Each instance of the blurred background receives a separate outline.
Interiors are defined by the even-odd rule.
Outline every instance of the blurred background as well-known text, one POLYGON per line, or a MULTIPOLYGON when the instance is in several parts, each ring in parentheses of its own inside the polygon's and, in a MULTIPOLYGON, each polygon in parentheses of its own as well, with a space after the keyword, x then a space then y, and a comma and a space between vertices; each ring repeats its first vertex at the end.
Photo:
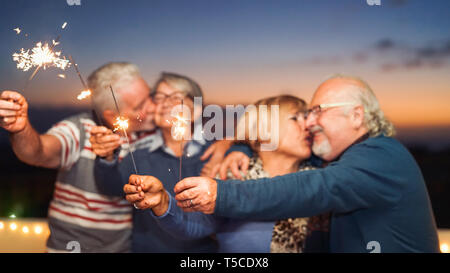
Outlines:
MULTIPOLYGON (((255 0, 135 0, 131 1, 105 0, 5 0, 0 2, 0 90, 22 90, 31 73, 18 70, 10 55, 24 48, 31 48, 39 41, 50 41, 61 33, 61 43, 57 48, 66 56, 72 54, 85 78, 97 67, 111 61, 128 61, 138 65, 145 79, 152 85, 161 71, 170 71, 188 75, 198 81, 204 90, 206 104, 247 104, 264 97, 280 94, 292 94, 309 101, 315 89, 324 78, 337 72, 357 75, 365 79, 373 88, 385 113, 396 125, 399 139, 409 148, 422 170, 429 192, 438 227, 442 229, 450 229, 450 16, 450 0, 421 1, 417 0, 381 0, 381 5, 368 5, 366 0, 281 0, 277 1, 255 0), (64 21, 68 26, 61 30, 64 21), (18 35, 14 28, 21 28, 18 35)), ((33 233, 36 225, 43 225, 38 234, 45 237, 45 219, 52 194, 56 171, 30 167, 18 161, 11 150, 6 132, 0 128, 0 219, 0 232, 13 231, 9 222, 25 218, 26 223, 13 229, 24 234, 33 233)), ((83 88, 72 67, 65 71, 49 68, 39 72, 24 93, 30 105, 30 118, 33 125, 39 132, 44 132, 55 122, 73 114, 88 109, 87 102, 80 102, 75 98, 83 88)))

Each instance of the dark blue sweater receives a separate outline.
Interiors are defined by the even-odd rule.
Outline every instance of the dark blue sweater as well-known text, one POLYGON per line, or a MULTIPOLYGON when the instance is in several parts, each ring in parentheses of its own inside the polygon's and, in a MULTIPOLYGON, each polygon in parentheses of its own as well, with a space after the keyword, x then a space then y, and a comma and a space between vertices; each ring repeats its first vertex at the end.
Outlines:
POLYGON ((429 198, 421 172, 410 153, 395 139, 383 136, 378 136, 353 145, 343 153, 339 159, 329 164, 326 168, 296 173, 268 179, 241 181, 218 181, 218 193, 216 202, 215 215, 226 217, 262 220, 282 219, 292 217, 306 217, 331 211, 330 252, 370 252, 371 245, 380 245, 380 252, 439 252, 437 232, 429 198))
MULTIPOLYGON (((217 246, 216 241, 208 237, 190 240, 181 240, 173 237, 162 229, 151 215, 151 211, 147 210, 138 210, 134 209, 133 216, 132 252, 160 252, 164 253, 205 252, 217 252, 217 246)), ((166 153, 161 146, 157 150, 150 152, 146 149, 142 149, 134 151, 134 156, 138 170, 140 175, 150 175, 156 177, 161 181, 168 192, 174 195, 173 189, 175 185, 179 180, 179 158, 166 153)), ((134 171, 130 155, 127 155, 119 165, 117 160, 111 163, 101 159, 96 159, 95 174, 98 186, 105 194, 117 196, 124 196, 123 186, 128 183, 128 178, 134 171)), ((211 143, 204 144, 199 153, 193 156, 184 156, 182 164, 182 177, 199 176, 205 162, 200 161, 200 157, 211 143)))

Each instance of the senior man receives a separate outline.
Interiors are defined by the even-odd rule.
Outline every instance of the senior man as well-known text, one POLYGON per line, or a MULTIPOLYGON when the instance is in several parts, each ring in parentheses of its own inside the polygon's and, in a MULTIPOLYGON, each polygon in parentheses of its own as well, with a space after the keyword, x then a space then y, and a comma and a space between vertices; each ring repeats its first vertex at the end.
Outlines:
MULTIPOLYGON (((13 91, 3 91, 0 95, 0 126, 9 131, 12 148, 19 159, 28 164, 41 167, 59 169, 53 197, 48 212, 48 222, 51 233, 47 243, 47 252, 66 252, 70 250, 84 252, 129 252, 131 247, 132 207, 123 198, 106 196, 98 187, 94 178, 94 163, 96 156, 92 151, 93 148, 89 140, 92 130, 98 124, 104 124, 112 129, 117 115, 109 85, 114 88, 122 115, 129 117, 131 142, 134 148, 145 147, 152 143, 155 130, 153 119, 154 106, 150 98, 150 89, 135 65, 128 63, 109 63, 99 68, 89 76, 88 85, 92 92, 93 103, 100 118, 91 111, 75 115, 57 123, 44 134, 39 134, 32 126, 28 118, 28 103, 20 93, 13 91)), ((108 142, 120 140, 120 135, 107 135, 109 129, 103 127, 103 133, 97 132, 108 142)), ((121 157, 125 157, 129 149, 122 149, 121 157)))
POLYGON ((325 168, 266 179, 250 181, 231 181, 223 182, 204 177, 187 178, 178 183, 174 189, 179 206, 186 211, 200 211, 204 213, 227 217, 267 220, 294 217, 306 217, 331 211, 332 215, 330 234, 330 252, 439 252, 436 225, 426 187, 420 169, 407 149, 392 137, 394 129, 391 123, 386 119, 372 90, 363 80, 354 77, 338 75, 331 78, 322 83, 314 94, 307 116, 307 126, 313 136, 313 152, 328 163, 325 168))

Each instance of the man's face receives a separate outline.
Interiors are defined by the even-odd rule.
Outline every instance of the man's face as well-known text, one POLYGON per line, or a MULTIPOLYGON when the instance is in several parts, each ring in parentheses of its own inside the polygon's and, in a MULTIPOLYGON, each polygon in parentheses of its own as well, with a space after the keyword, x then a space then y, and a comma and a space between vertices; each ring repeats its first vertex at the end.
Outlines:
POLYGON ((121 114, 129 120, 129 131, 140 131, 151 130, 155 128, 154 121, 154 105, 150 97, 150 89, 146 82, 142 78, 138 78, 130 83, 130 84, 119 89, 117 91, 120 95, 121 100, 122 104, 121 114))
MULTIPOLYGON (((344 113, 344 107, 329 107, 317 112, 309 113, 307 120, 306 125, 313 137, 313 144, 312 149, 315 154, 326 161, 331 161, 335 159, 357 139, 357 133, 350 117, 344 113)), ((349 85, 342 79, 332 79, 324 83, 319 87, 314 95, 310 105, 310 109, 322 104, 344 103, 349 101, 348 97, 344 88, 349 85)))

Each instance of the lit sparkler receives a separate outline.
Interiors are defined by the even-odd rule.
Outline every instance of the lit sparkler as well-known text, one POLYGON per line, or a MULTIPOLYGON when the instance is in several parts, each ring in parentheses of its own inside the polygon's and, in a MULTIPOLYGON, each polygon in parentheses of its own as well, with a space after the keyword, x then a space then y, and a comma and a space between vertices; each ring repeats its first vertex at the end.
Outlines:
POLYGON ((183 136, 184 138, 189 124, 189 123, 187 119, 183 117, 184 111, 183 113, 184 107, 184 101, 182 100, 181 104, 181 108, 182 112, 176 116, 174 121, 172 121, 173 128, 172 132, 172 136, 173 136, 175 140, 180 140, 180 144, 181 154, 179 158, 179 180, 183 179, 182 178, 182 167, 183 147, 183 136))
POLYGON ((112 94, 119 117, 116 118, 116 123, 114 123, 115 128, 114 127, 114 132, 118 130, 118 129, 122 129, 124 133, 128 145, 128 149, 132 160, 132 162, 135 172, 136 176, 138 173, 134 157, 129 140, 128 135, 126 131, 128 128, 128 119, 126 119, 121 116, 117 101, 112 87, 110 84, 110 89, 112 94))
MULTIPOLYGON (((77 97, 78 100, 81 100, 86 99, 86 98, 91 96, 92 94, 91 90, 88 87, 79 70, 78 65, 74 60, 72 56, 73 55, 69 55, 69 59, 72 64, 84 88, 84 89, 77 97)), ((93 111, 95 114, 100 125, 103 126, 105 126, 104 125, 101 118, 95 108, 94 105, 93 101, 91 99, 91 104, 93 111)))
POLYGON ((17 62, 17 68, 21 70, 26 71, 34 67, 43 67, 45 71, 45 69, 50 66, 53 66, 65 70, 70 64, 70 62, 64 58, 61 58, 61 52, 53 52, 46 42, 43 46, 42 42, 38 42, 33 49, 26 51, 22 48, 19 53, 15 53, 12 55, 15 62, 17 62))
POLYGON ((114 129, 113 132, 115 132, 119 130, 123 130, 125 131, 127 130, 129 126, 128 119, 123 118, 123 117, 120 116, 116 118, 116 122, 112 125, 114 125, 114 129))
POLYGON ((88 88, 88 90, 83 90, 77 97, 78 100, 83 100, 91 96, 91 92, 88 88))
MULTIPOLYGON (((17 68, 23 71, 27 71, 34 67, 36 67, 34 71, 28 79, 23 90, 24 93, 28 86, 31 81, 42 67, 45 69, 51 66, 59 68, 63 70, 70 66, 70 62, 64 57, 61 58, 61 52, 54 52, 53 50, 55 46, 59 44, 59 40, 61 36, 60 34, 53 42, 51 46, 46 43, 38 42, 34 48, 26 50, 22 48, 18 54, 17 52, 12 55, 13 61, 17 62, 17 68)), ((20 27, 13 30, 15 30, 18 35, 21 32, 20 27)), ((29 34, 25 34, 26 38, 29 34)))

